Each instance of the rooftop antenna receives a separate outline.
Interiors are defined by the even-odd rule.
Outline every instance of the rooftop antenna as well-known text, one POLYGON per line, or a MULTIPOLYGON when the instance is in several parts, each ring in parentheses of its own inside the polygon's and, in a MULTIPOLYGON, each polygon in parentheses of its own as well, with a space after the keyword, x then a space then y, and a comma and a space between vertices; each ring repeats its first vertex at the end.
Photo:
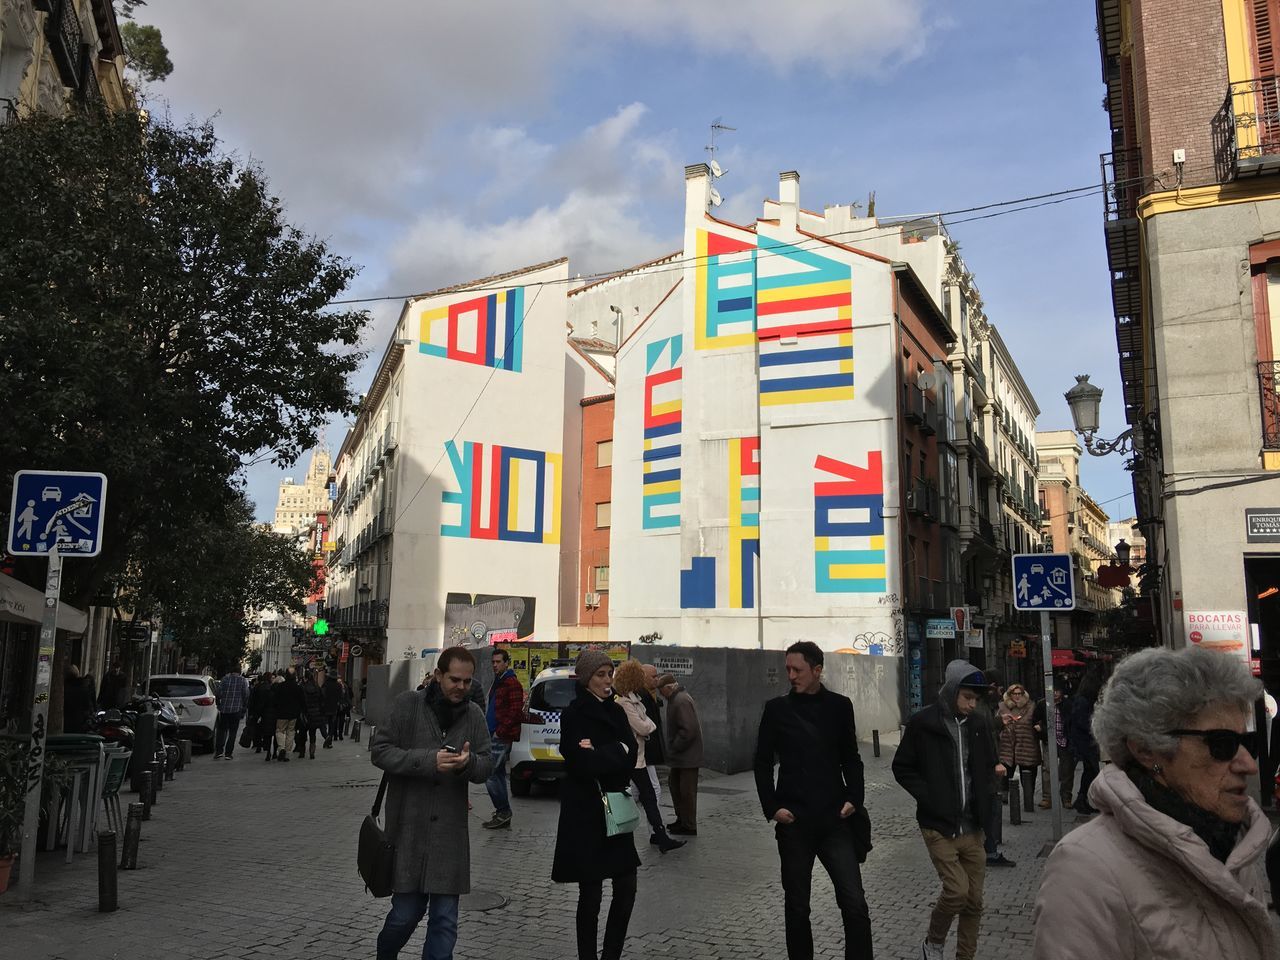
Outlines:
POLYGON ((710 124, 710 142, 705 148, 709 158, 708 165, 713 176, 717 178, 722 177, 725 172, 720 166, 716 158, 717 146, 716 142, 718 135, 724 132, 734 132, 738 129, 722 123, 722 117, 718 117, 710 124))

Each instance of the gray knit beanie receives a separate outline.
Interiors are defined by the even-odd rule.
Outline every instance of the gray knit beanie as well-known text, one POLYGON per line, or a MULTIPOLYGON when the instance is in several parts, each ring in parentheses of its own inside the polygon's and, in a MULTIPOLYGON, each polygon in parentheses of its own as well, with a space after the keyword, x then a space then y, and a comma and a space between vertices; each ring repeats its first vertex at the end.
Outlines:
POLYGON ((600 650, 589 649, 581 652, 578 657, 575 664, 575 674, 579 683, 585 685, 592 675, 603 666, 611 665, 612 661, 608 654, 600 650))

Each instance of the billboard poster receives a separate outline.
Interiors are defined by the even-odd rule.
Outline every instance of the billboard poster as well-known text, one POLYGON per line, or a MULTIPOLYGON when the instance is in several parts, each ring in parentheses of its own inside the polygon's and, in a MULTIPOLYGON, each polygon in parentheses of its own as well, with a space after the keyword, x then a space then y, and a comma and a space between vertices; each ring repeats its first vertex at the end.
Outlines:
POLYGON ((1250 660, 1250 628, 1245 611, 1184 611, 1184 620, 1188 642, 1210 649, 1232 655, 1246 662, 1250 660))

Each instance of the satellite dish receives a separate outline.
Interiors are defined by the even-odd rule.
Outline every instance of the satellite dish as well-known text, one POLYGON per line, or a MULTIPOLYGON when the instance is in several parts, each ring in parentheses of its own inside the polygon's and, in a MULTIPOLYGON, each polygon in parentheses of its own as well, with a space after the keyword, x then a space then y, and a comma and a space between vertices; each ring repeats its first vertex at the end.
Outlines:
POLYGON ((723 198, 716 189, 712 188, 709 195, 712 205, 718 207, 723 202, 723 198))
POLYGON ((715 159, 711 159, 709 165, 711 173, 714 177, 718 178, 723 176, 723 170, 715 159))
POLYGON ((934 388, 936 384, 936 375, 928 371, 922 371, 917 378, 917 385, 920 390, 930 390, 934 388))

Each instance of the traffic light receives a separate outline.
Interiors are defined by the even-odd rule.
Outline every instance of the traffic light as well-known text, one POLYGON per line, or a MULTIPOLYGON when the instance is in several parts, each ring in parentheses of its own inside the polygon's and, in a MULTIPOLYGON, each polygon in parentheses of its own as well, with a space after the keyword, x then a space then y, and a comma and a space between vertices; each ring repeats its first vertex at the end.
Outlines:
POLYGON ((315 636, 325 636, 329 631, 329 625, 327 620, 321 618, 316 620, 312 626, 312 630, 315 636))

